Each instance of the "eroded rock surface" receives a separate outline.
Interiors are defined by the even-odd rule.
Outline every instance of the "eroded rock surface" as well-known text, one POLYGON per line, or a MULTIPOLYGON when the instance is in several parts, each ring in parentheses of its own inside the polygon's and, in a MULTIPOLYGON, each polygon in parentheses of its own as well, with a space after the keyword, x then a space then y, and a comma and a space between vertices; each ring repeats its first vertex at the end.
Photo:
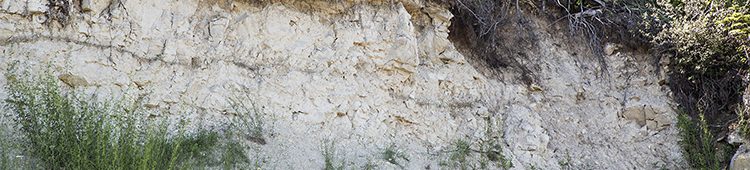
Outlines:
MULTIPOLYGON (((240 1, 222 1, 84 0, 70 8, 68 20, 56 22, 61 17, 48 15, 48 1, 26 0, 4 0, 0 12, 0 69, 6 70, 9 63, 17 61, 29 68, 52 67, 57 77, 76 90, 108 96, 143 96, 145 108, 207 121, 206 124, 217 124, 234 112, 229 99, 242 98, 253 102, 262 111, 267 127, 265 145, 247 142, 254 146, 250 156, 267 168, 294 169, 323 167, 323 143, 334 140, 337 159, 352 167, 363 167, 371 163, 383 168, 399 168, 381 158, 386 146, 394 144, 408 155, 410 162, 402 164, 408 169, 437 168, 450 161, 451 143, 459 139, 469 141, 476 150, 489 138, 500 139, 503 154, 513 161, 514 169, 540 168, 545 169, 634 169, 683 166, 676 137, 675 120, 668 88, 659 84, 664 77, 657 65, 647 60, 646 54, 608 48, 604 62, 606 70, 598 58, 576 53, 578 49, 566 49, 556 44, 567 43, 559 35, 537 26, 533 28, 543 48, 532 64, 542 66, 536 71, 539 81, 531 88, 515 79, 517 73, 506 71, 500 77, 484 75, 447 40, 452 15, 446 7, 421 1, 382 2, 372 1, 331 3, 327 2, 284 2, 257 4, 240 1)), ((482 156, 473 153, 474 164, 478 164, 482 156)))

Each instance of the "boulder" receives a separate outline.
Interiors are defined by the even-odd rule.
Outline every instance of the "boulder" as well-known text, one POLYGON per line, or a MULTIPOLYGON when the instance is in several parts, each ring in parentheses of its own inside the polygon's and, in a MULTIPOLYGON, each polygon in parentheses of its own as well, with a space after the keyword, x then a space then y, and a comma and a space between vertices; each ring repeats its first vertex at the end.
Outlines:
POLYGON ((748 149, 745 145, 741 145, 734 155, 731 160, 729 169, 732 170, 745 170, 750 169, 750 149, 748 149))
POLYGON ((89 84, 87 80, 80 76, 75 75, 68 73, 64 74, 63 74, 58 77, 61 81, 70 86, 73 87, 88 86, 89 84))

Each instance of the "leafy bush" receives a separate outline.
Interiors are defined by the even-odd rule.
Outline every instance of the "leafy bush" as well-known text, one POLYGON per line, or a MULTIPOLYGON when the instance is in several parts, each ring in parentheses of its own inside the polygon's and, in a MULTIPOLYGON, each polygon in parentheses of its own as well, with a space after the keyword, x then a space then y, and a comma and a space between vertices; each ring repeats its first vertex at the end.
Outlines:
POLYGON ((692 75, 688 79, 697 82, 700 77, 715 76, 722 76, 727 72, 746 69, 746 47, 750 42, 746 34, 748 9, 747 3, 729 0, 718 1, 686 0, 662 0, 653 5, 655 9, 647 13, 647 17, 656 18, 645 24, 652 27, 662 27, 656 32, 650 33, 654 43, 667 50, 675 52, 676 72, 692 75))
MULTIPOLYGON (((746 0, 658 0, 653 3, 647 4, 649 10, 642 12, 644 20, 641 32, 648 37, 657 48, 658 52, 670 54, 670 73, 669 84, 676 100, 685 112, 680 117, 678 126, 681 131, 684 155, 694 168, 718 169, 728 158, 720 156, 725 149, 715 149, 725 145, 714 142, 718 137, 710 135, 726 130, 729 123, 738 115, 745 117, 743 113, 734 109, 742 104, 742 91, 747 85, 743 79, 748 69, 748 45, 750 45, 750 37, 747 30, 750 22, 750 2, 746 0)), ((740 124, 745 123, 743 119, 740 124)))
POLYGON ((171 124, 164 122, 149 122, 143 119, 139 119, 136 113, 137 105, 126 107, 122 105, 86 101, 72 94, 66 94, 59 88, 57 80, 48 73, 40 75, 32 75, 26 72, 18 72, 13 65, 5 75, 7 82, 6 89, 9 95, 5 105, 15 116, 15 122, 23 138, 24 150, 35 160, 39 160, 45 169, 184 169, 190 167, 212 166, 220 163, 212 155, 224 145, 233 155, 224 155, 223 161, 226 165, 240 162, 236 155, 244 155, 244 150, 236 147, 234 141, 227 141, 223 144, 219 133, 207 130, 200 130, 193 134, 186 133, 184 120, 177 124, 171 124), (169 125, 177 127, 176 132, 169 133, 169 125))
MULTIPOLYGON (((680 126, 686 158, 694 167, 716 169, 727 159, 720 154, 725 149, 715 149, 725 145, 714 142, 718 137, 711 135, 725 130, 730 121, 734 121, 737 115, 747 116, 739 113, 735 114, 734 108, 741 104, 743 92, 748 83, 742 77, 746 77, 750 55, 750 1, 746 0, 589 0, 551 0, 529 1, 506 1, 463 0, 450 3, 455 10, 457 28, 474 28, 474 31, 463 31, 475 34, 481 40, 503 32, 496 31, 503 25, 494 24, 509 19, 514 11, 519 12, 519 5, 531 4, 530 12, 541 11, 552 15, 557 21, 567 21, 572 34, 581 34, 587 37, 595 53, 601 51, 600 37, 606 40, 622 43, 629 47, 653 49, 656 57, 652 61, 660 61, 661 57, 669 57, 670 64, 668 85, 674 93, 674 97, 684 112, 680 117, 680 126)), ((450 32, 470 36, 459 29, 454 29, 450 32)), ((512 56, 501 61, 512 61, 520 57, 512 56)), ((494 44, 494 41, 478 41, 482 44, 494 44)), ((742 117, 741 124, 748 124, 746 118, 742 117)), ((520 43, 514 43, 514 48, 518 48, 520 43)), ((493 49, 498 49, 491 45, 484 45, 493 49)), ((606 63, 602 62, 602 68, 606 68, 606 63)))

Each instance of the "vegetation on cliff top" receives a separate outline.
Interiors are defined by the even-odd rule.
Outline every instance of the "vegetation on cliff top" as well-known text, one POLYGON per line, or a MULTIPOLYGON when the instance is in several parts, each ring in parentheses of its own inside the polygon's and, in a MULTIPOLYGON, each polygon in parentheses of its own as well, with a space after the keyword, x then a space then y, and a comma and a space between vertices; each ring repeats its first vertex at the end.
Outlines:
POLYGON ((603 1, 575 1, 574 6, 580 7, 580 11, 603 10, 602 18, 590 17, 596 20, 637 21, 637 25, 626 22, 615 22, 614 28, 627 30, 638 41, 650 42, 657 61, 662 57, 667 57, 670 62, 668 83, 679 106, 680 113, 677 126, 680 131, 681 143, 685 159, 695 169, 722 169, 727 165, 736 146, 717 142, 728 129, 730 122, 735 121, 738 114, 746 114, 735 109, 742 106, 742 96, 748 81, 742 78, 747 76, 750 40, 750 0, 674 0, 634 1, 606 0, 603 1))
MULTIPOLYGON (((746 0, 560 0, 504 1, 478 0, 444 0, 439 2, 450 5, 455 16, 451 32, 463 36, 454 36, 453 41, 459 46, 463 43, 482 59, 489 65, 506 68, 514 69, 522 74, 521 80, 528 84, 534 83, 533 73, 528 65, 520 64, 519 60, 533 60, 524 55, 527 51, 513 51, 526 44, 533 47, 533 36, 523 36, 524 30, 511 31, 514 35, 503 34, 509 30, 505 25, 512 24, 520 28, 528 27, 528 20, 520 13, 529 12, 551 17, 554 24, 566 24, 571 37, 586 37, 594 54, 600 55, 604 41, 620 43, 635 49, 647 49, 655 54, 653 60, 655 64, 666 56, 669 62, 669 77, 667 82, 679 104, 678 110, 682 110, 678 125, 680 129, 685 158, 694 168, 705 169, 722 168, 728 161, 726 156, 732 153, 723 153, 735 147, 723 147, 728 145, 715 142, 721 135, 713 134, 725 134, 729 126, 742 112, 737 112, 736 108, 742 105, 742 96, 747 84, 748 57, 750 59, 750 1, 746 0)), ((606 69, 606 63, 602 63, 602 69, 606 69)), ((533 48, 519 48, 526 50, 533 50, 533 48)))

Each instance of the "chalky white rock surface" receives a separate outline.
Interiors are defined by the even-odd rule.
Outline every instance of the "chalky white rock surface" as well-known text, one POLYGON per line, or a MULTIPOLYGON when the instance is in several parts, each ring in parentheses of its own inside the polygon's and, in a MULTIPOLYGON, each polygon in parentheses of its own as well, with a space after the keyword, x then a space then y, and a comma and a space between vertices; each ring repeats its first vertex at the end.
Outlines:
MULTIPOLYGON (((18 61, 30 68, 40 68, 49 64, 58 77, 76 90, 108 96, 142 96, 147 109, 162 110, 171 115, 183 115, 212 124, 219 124, 234 112, 228 99, 239 98, 254 102, 264 114, 267 145, 251 143, 251 156, 267 169, 307 169, 323 167, 323 146, 326 141, 334 141, 336 160, 356 169, 371 163, 385 169, 399 168, 381 159, 386 146, 393 144, 407 155, 410 161, 403 163, 406 169, 437 168, 449 161, 451 142, 460 139, 470 141, 474 150, 493 136, 501 140, 504 156, 511 158, 515 169, 539 168, 544 169, 642 169, 683 166, 676 137, 675 120, 668 88, 657 83, 665 76, 642 54, 609 48, 603 62, 608 69, 601 69, 603 63, 594 57, 582 56, 554 44, 567 43, 554 34, 539 28, 541 55, 531 63, 542 67, 536 73, 541 91, 531 91, 514 78, 518 74, 503 70, 501 78, 482 75, 447 39, 451 15, 448 9, 422 1, 382 2, 284 2, 261 5, 230 1, 182 0, 84 0, 81 8, 72 8, 69 23, 45 22, 46 0, 5 0, 0 3, 0 69, 5 70, 11 62, 18 61)), ((474 152, 471 165, 477 166, 481 155, 474 152)))

